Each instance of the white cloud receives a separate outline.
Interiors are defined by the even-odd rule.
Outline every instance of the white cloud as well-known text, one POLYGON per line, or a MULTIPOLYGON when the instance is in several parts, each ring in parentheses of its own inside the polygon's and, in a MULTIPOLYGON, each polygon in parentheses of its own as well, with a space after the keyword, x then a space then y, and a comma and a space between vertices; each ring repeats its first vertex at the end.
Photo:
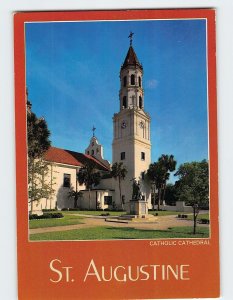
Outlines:
POLYGON ((146 84, 146 88, 151 89, 155 89, 158 85, 159 82, 155 79, 151 79, 147 81, 146 84))

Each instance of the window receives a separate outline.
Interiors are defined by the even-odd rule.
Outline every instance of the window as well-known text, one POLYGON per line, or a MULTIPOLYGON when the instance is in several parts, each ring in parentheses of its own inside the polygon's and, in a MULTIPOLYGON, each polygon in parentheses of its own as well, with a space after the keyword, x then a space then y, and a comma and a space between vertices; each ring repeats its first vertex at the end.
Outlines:
POLYGON ((125 204, 125 195, 122 195, 122 204, 125 204))
POLYGON ((141 87, 141 77, 139 75, 138 79, 139 87, 141 87))
POLYGON ((124 87, 126 87, 127 83, 127 77, 125 76, 124 75, 123 82, 124 87))
POLYGON ((145 160, 145 152, 141 152, 141 160, 145 160))
POLYGON ((67 187, 70 188, 71 182, 71 175, 69 174, 64 174, 63 181, 63 187, 67 187))
POLYGON ((89 155, 89 151, 87 151, 88 156, 89 155))
POLYGON ((125 160, 125 152, 121 152, 121 160, 125 160))
POLYGON ((142 195, 142 200, 145 201, 145 195, 142 195))
POLYGON ((127 106, 127 97, 125 95, 123 98, 123 107, 126 108, 127 106))
POLYGON ((142 109, 142 98, 143 97, 139 96, 139 108, 142 109))
POLYGON ((94 150, 92 150, 91 153, 91 155, 94 155, 94 150))
POLYGON ((145 172, 141 172, 141 179, 144 180, 145 178, 145 172))
POLYGON ((135 85, 135 75, 133 73, 131 76, 131 85, 135 85))
POLYGON ((104 196, 104 204, 107 205, 112 205, 112 196, 104 196))

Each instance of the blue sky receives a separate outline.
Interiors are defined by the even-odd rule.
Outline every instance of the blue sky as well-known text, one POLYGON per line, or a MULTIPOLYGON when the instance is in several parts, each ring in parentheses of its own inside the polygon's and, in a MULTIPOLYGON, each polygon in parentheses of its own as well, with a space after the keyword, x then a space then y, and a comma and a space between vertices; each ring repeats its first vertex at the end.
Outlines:
POLYGON ((154 21, 83 22, 39 23, 26 23, 26 77, 32 109, 38 116, 44 116, 51 132, 51 141, 54 146, 81 152, 88 146, 92 133, 92 125, 96 127, 96 136, 104 146, 104 157, 111 161, 111 148, 113 132, 112 125, 112 117, 114 113, 119 111, 119 72, 129 47, 129 41, 128 36, 130 31, 134 31, 133 47, 144 69, 143 77, 145 110, 151 114, 151 120, 152 161, 156 161, 161 154, 173 154, 179 165, 184 162, 197 160, 208 159, 207 99, 206 66, 206 25, 205 20, 158 20, 154 21))

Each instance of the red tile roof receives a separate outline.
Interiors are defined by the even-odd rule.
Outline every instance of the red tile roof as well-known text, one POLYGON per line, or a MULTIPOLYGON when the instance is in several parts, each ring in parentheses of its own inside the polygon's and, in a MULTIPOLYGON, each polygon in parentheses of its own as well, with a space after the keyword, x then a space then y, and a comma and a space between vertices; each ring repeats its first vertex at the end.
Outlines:
POLYGON ((44 157, 46 161, 70 165, 83 167, 88 161, 91 161, 95 163, 97 169, 107 171, 109 170, 105 165, 95 158, 89 155, 88 155, 81 153, 63 149, 54 147, 50 147, 46 152, 44 157))

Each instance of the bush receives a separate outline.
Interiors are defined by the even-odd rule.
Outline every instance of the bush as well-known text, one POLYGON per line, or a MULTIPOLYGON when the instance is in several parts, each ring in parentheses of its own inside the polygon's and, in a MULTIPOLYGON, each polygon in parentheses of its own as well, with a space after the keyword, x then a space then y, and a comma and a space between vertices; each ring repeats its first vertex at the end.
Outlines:
POLYGON ((185 214, 178 214, 178 218, 185 218, 185 219, 189 217, 185 214))
POLYGON ((203 218, 199 220, 199 223, 202 224, 209 224, 209 220, 205 218, 203 218))
POLYGON ((61 213, 45 213, 42 215, 37 215, 35 214, 29 215, 29 220, 40 219, 47 219, 58 218, 62 218, 63 216, 63 214, 61 213))

